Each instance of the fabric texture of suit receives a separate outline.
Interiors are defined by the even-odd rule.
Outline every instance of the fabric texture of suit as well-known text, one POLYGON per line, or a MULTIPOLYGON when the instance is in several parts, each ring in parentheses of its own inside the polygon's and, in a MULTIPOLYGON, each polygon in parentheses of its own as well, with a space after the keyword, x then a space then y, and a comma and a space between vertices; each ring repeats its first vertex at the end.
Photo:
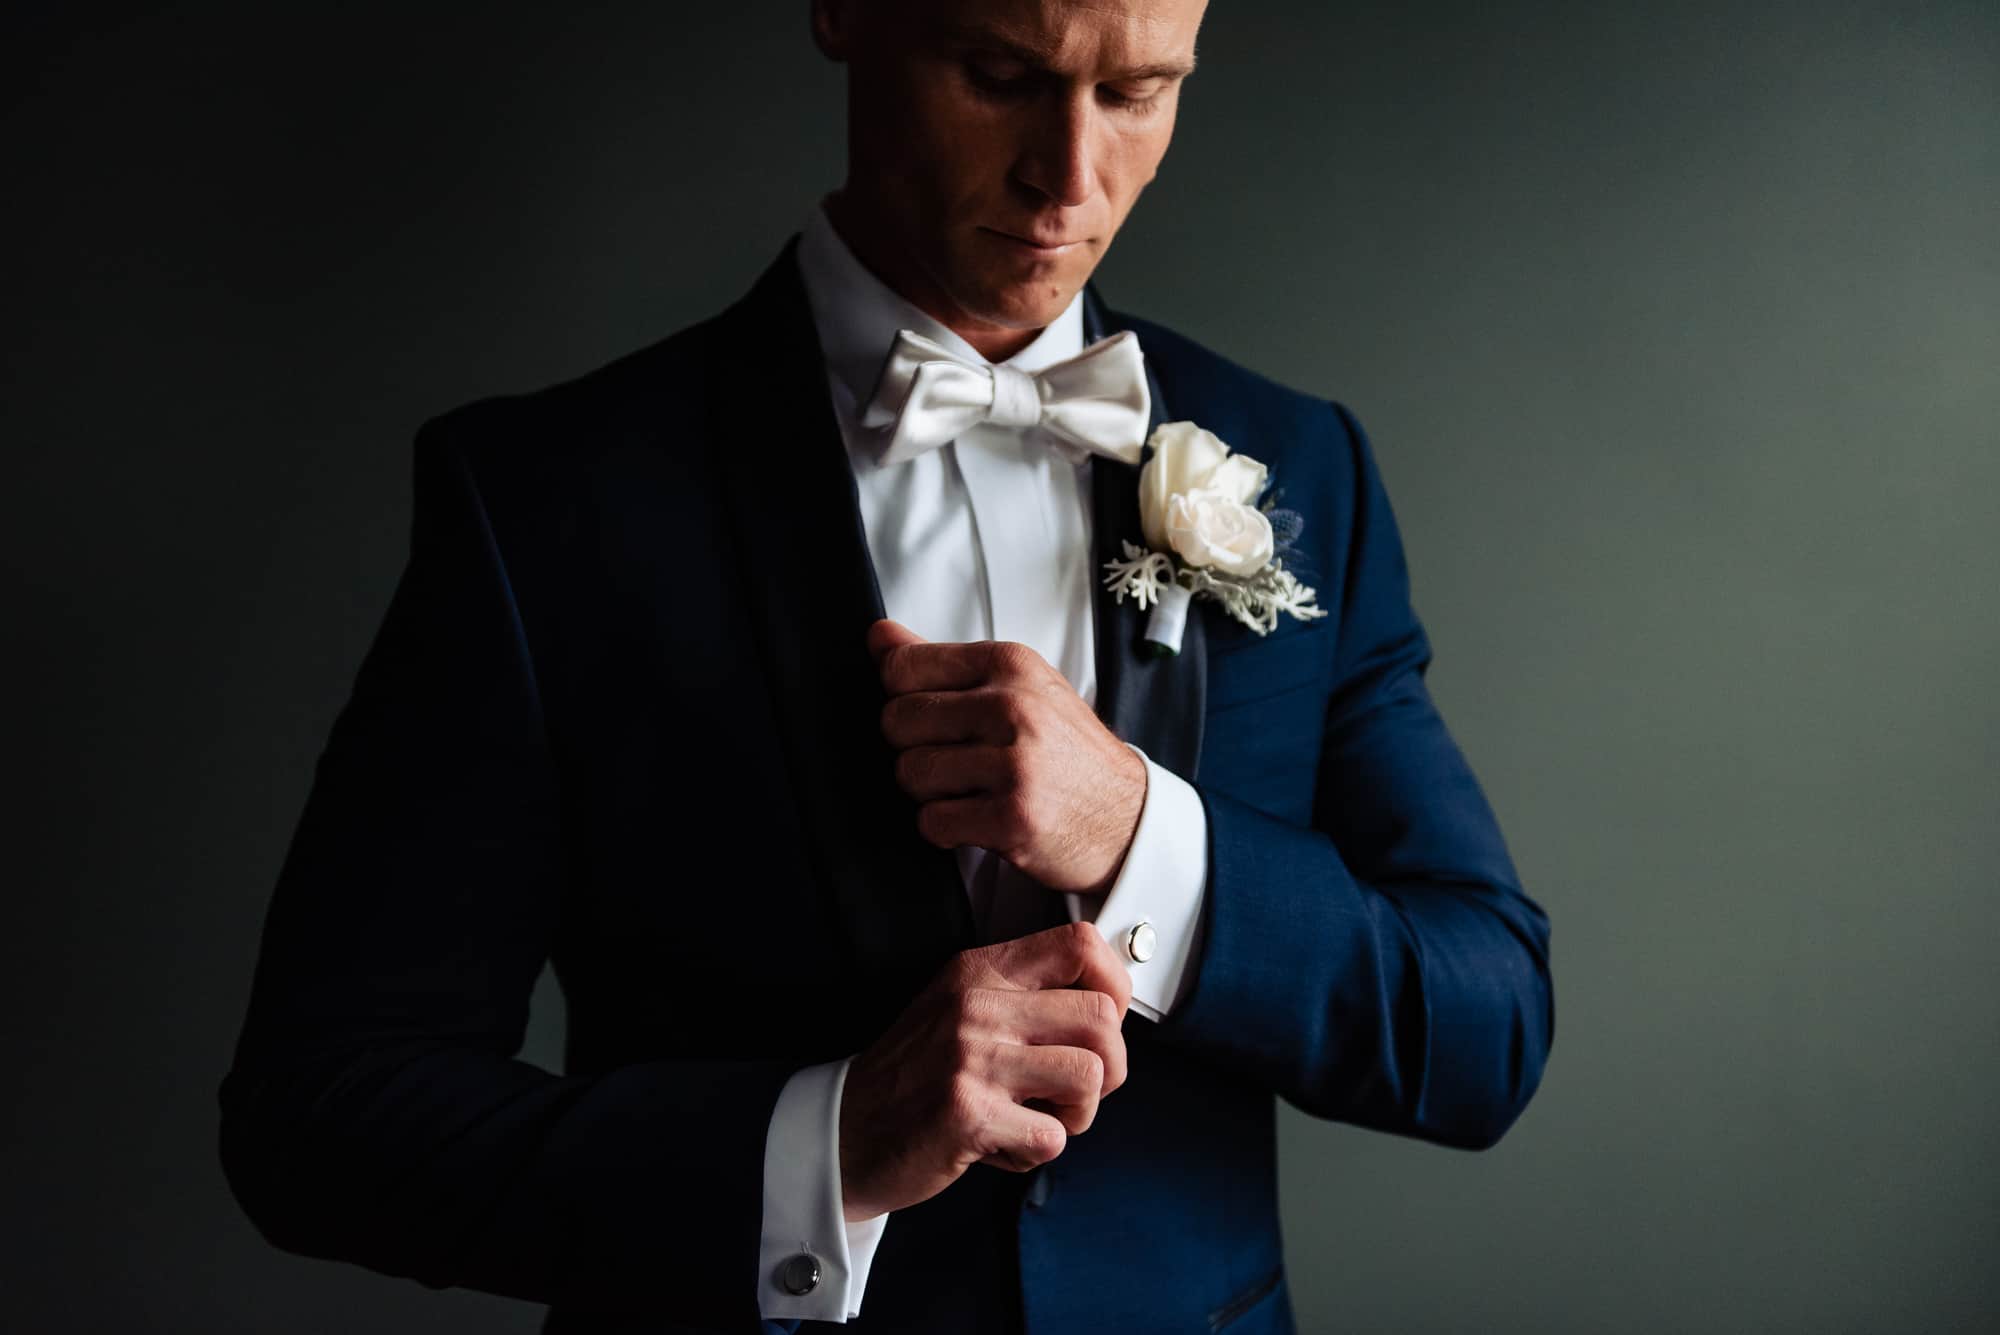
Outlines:
MULTIPOLYGON (((952 954, 976 944, 954 854, 922 842, 877 724, 883 697, 862 636, 881 608, 792 250, 796 238, 729 310, 575 380, 446 412, 417 433, 410 559, 324 751, 269 908, 246 1020, 220 1095, 222 1164, 248 1216, 281 1249, 550 1305, 548 1332, 764 1331, 754 1304, 764 1132, 790 1073, 865 1048, 952 954), (563 1075, 518 1061, 531 990, 551 960, 569 1008, 563 1075)), ((1111 311, 1086 288, 1086 339, 1136 330, 1152 381, 1154 421, 1191 419, 1270 467, 1281 504, 1303 515, 1296 569, 1331 615, 1259 636, 1197 600, 1178 657, 1144 657, 1138 608, 1095 595, 1099 716, 1200 792, 1211 834, 1205 944, 1192 988, 1164 1023, 1128 1018, 1129 1079, 1050 1166, 1020 1176, 977 1165, 941 1195, 897 1214, 877 1254, 857 1332, 1291 1331, 1277 1208, 1274 1095, 1313 1115, 1462 1148, 1493 1145, 1538 1086, 1555 1025, 1545 915, 1522 890, 1490 808, 1423 684, 1431 647, 1411 606, 1401 542, 1367 438, 1343 406, 1281 387, 1158 325, 1111 311)), ((1093 541, 1100 563, 1139 536, 1135 466, 1092 460, 1093 541)))

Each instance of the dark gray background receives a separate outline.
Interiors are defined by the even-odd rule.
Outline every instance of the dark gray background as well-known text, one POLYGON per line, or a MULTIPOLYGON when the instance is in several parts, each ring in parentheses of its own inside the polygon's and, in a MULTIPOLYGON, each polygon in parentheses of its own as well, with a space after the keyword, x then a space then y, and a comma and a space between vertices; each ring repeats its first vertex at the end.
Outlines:
MULTIPOLYGON (((1307 1331, 1943 1330, 1995 1317, 1996 914, 2000 524, 2000 9, 1988 3, 1213 4, 1173 151, 1098 275, 1108 297, 1297 387, 1347 400, 1374 435, 1437 654, 1430 680, 1552 922, 1559 1033, 1541 1094, 1499 1148, 1473 1156, 1282 1113, 1288 1256, 1307 1331)), ((216 1166, 214 1096, 242 1010, 259 920, 318 751, 401 566, 414 426, 465 399, 567 378, 716 310, 741 292, 841 170, 840 74, 813 53, 797 1, 699 18, 680 5, 250 6, 115 20, 18 11, 7 47, 4 571, 7 625, 10 907, 24 916, 6 967, 5 1326, 18 1331, 533 1331, 541 1310, 278 1254, 238 1214, 216 1166)), ((544 987, 528 1056, 555 1063, 560 999, 544 987)))

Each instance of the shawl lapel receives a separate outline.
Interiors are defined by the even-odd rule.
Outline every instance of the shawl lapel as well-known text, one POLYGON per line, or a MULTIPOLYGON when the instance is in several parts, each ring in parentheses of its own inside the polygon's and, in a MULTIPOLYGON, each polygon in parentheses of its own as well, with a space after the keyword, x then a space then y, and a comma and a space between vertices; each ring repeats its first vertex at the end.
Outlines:
MULTIPOLYGON (((1192 783, 1201 752, 1206 688, 1206 636, 1199 603, 1189 609, 1180 654, 1154 659, 1141 648, 1147 616, 1130 598, 1119 603, 1101 583, 1106 562, 1121 558, 1121 540, 1143 541, 1138 504, 1138 481, 1141 468, 1098 455, 1091 460, 1092 542, 1095 554, 1092 595, 1098 687, 1097 712, 1114 734, 1140 748, 1157 763, 1192 783)), ((1085 283, 1084 324, 1086 345, 1118 332, 1125 326, 1104 305, 1093 284, 1085 283)), ((1151 400, 1149 432, 1170 417, 1152 359, 1145 361, 1151 400)))
POLYGON ((933 847, 917 833, 915 803, 894 784, 893 755, 878 726, 885 697, 864 640, 867 627, 886 613, 861 522, 857 491, 829 394, 822 352, 795 260, 795 235, 746 296, 717 318, 708 441, 718 460, 737 538, 736 553, 771 688, 778 729, 814 867, 832 894, 856 961, 883 1010, 901 1004, 948 956, 976 944, 971 912, 952 850, 933 847))

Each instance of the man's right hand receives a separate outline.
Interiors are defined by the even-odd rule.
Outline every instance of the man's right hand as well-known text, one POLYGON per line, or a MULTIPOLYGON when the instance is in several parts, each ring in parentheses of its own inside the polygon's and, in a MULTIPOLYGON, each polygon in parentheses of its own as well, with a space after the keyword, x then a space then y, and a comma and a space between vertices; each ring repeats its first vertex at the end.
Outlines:
POLYGON ((854 1223, 931 1198, 978 1162, 1022 1173, 1053 1159, 1094 1120, 1098 1101, 1124 1083, 1128 1066, 1121 1028, 1131 995, 1130 973, 1091 923, 1075 923, 956 954, 879 1039, 849 1062, 840 1108, 840 1164, 845 1218, 854 1223))

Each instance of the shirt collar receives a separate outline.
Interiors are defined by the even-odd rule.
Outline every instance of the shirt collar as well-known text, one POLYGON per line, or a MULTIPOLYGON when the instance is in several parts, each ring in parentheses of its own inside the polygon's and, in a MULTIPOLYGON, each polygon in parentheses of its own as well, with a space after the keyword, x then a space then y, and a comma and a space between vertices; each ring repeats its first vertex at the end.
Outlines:
MULTIPOLYGON (((828 370, 848 389, 857 405, 867 403, 898 330, 905 328, 935 341, 972 365, 993 365, 960 336, 891 289, 861 263, 832 226, 821 199, 811 211, 803 227, 796 257, 828 370)), ((1082 290, 1030 343, 1003 363, 1025 371, 1038 370, 1083 351, 1082 290)))

